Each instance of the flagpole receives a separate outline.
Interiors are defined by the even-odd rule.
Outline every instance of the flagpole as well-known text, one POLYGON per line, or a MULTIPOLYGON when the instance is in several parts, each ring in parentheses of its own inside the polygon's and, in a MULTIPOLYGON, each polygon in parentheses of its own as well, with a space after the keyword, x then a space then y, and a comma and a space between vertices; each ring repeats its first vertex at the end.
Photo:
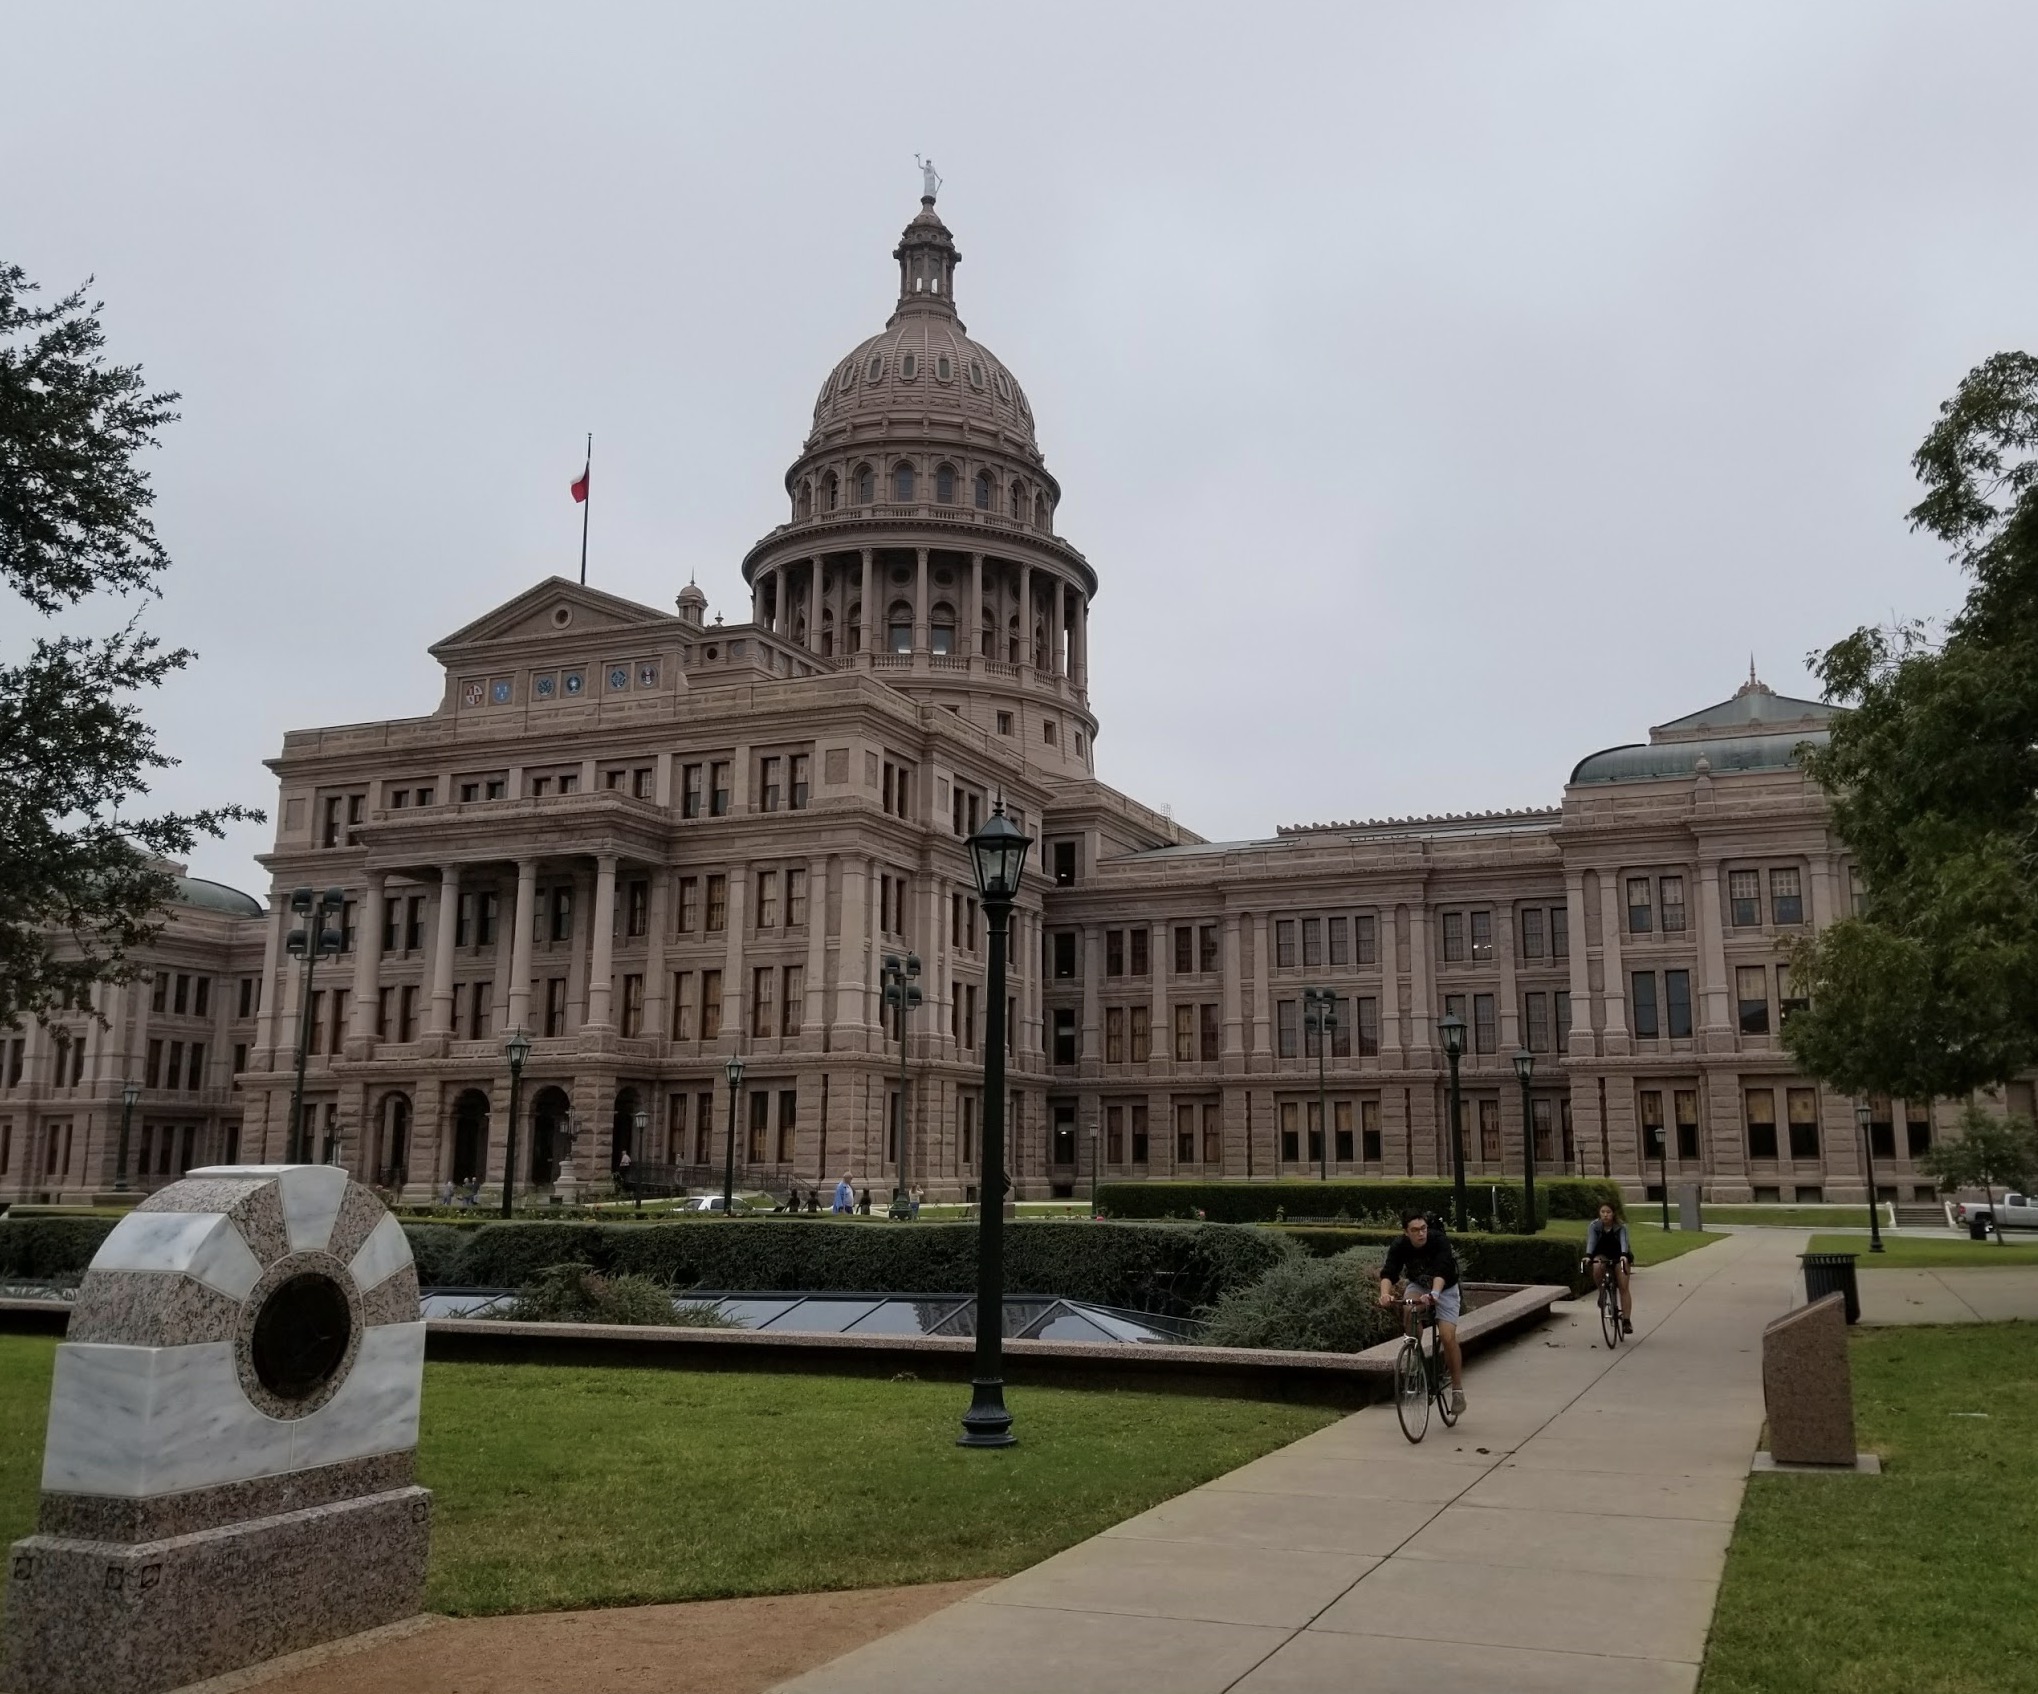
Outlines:
POLYGON ((587 438, 587 454, 584 475, 589 478, 586 496, 583 500, 583 533, 580 566, 580 584, 584 586, 587 580, 587 555, 588 525, 591 514, 591 460, 592 436, 590 432, 587 438))

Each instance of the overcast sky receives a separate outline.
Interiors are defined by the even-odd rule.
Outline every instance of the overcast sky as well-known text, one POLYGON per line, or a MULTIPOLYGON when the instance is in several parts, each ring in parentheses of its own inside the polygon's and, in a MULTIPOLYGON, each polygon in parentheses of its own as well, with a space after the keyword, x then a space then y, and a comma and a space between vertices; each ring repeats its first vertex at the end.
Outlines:
MULTIPOLYGON (((1906 533, 1910 452, 1961 375, 1993 350, 2038 346, 2038 133, 2029 107, 2038 7, 1933 4, 1056 5, 26 5, 14 0, 0 138, 0 250, 54 294, 95 274, 113 352, 184 398, 152 469, 173 569, 152 625, 202 656, 149 710, 181 764, 157 789, 168 804, 274 803, 265 768, 287 728, 427 713, 439 696, 430 643, 578 557, 581 438, 596 433, 591 581, 666 610, 691 574, 732 621, 747 614, 741 554, 787 513, 782 484, 824 373, 890 311, 897 233, 917 208, 916 150, 939 163, 965 321, 1024 381, 1063 500, 1057 525, 1098 570, 1091 653, 1099 774, 1212 838, 1267 833, 1280 823, 1554 803, 1576 759, 1729 694, 1754 660, 1779 692, 1813 692, 1804 657, 1862 622, 1951 610, 1962 585, 1933 544, 1906 533)), ((259 890, 263 828, 200 849, 196 871, 259 890)), ((36 622, 10 604, 0 644, 16 652, 36 622)))

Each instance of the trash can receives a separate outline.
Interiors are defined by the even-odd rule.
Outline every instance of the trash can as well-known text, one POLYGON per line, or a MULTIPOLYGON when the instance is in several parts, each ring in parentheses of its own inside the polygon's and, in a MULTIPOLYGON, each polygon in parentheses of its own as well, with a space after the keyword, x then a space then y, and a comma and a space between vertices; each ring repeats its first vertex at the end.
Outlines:
POLYGON ((1967 1218, 1968 1233, 1972 1241, 1987 1241, 1989 1234, 1989 1221, 1986 1215, 1978 1214, 1967 1218))
POLYGON ((1851 1325, 1859 1322, 1860 1308, 1856 1269, 1857 1255, 1849 1253, 1801 1253, 1807 1303, 1813 1302, 1835 1292, 1844 1295, 1845 1321, 1851 1325))

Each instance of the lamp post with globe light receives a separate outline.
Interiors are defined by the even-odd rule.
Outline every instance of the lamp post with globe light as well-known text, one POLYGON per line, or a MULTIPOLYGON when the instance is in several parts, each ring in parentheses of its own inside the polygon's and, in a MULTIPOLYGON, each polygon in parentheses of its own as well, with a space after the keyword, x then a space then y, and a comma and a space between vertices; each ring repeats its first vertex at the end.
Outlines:
POLYGON ((1513 1066, 1521 1087, 1523 1122, 1523 1158, 1524 1174, 1523 1231, 1536 1234, 1540 1226, 1535 1204, 1535 1154, 1531 1088, 1534 1069, 1534 1055, 1524 1046, 1513 1054, 1513 1066))
POLYGON ((499 1215, 506 1219, 512 1216, 514 1189, 514 1169, 517 1153, 517 1132, 522 1073, 531 1051, 531 1039, 521 1028, 509 1037, 504 1051, 510 1067, 511 1079, 504 1165, 499 1215))
POLYGON ((1864 1098, 1857 1101, 1855 1112, 1862 1139, 1866 1173, 1870 1236, 1870 1252, 1881 1253, 1885 1251, 1881 1236, 1873 1158, 1871 1118, 1872 1112, 1868 1100, 1864 1098))
POLYGON ((725 1218, 733 1216, 733 1179, 736 1137, 738 1126, 738 1097, 745 1066, 740 1055, 731 1054, 724 1067, 729 1086, 729 1103, 728 1126, 725 1150, 725 1175, 723 1195, 723 1214, 725 1218))
POLYGON ((1466 1182, 1462 1128, 1462 1103, 1460 1079, 1460 1062, 1464 1047, 1465 1021, 1454 1013, 1448 1013, 1439 1021, 1438 1029, 1449 1067, 1449 1123, 1453 1168, 1455 1227, 1462 1232, 1468 1228, 1469 1205, 1466 1182))

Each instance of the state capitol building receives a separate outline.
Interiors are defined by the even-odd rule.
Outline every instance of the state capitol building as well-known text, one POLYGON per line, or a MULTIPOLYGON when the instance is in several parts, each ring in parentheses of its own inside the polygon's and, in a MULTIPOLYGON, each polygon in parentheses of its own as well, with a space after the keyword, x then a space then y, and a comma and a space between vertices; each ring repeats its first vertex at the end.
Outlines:
MULTIPOLYGON (((732 1113, 727 1060, 745 1065, 733 1107, 739 1182, 780 1192, 844 1173, 882 1193, 899 1167, 937 1199, 975 1194, 987 940, 964 843, 999 797, 1039 848, 1013 917, 1009 1147, 1022 1198, 1085 1192, 1095 1163, 1107 1179, 1288 1177, 1429 1175, 1450 1169, 1440 1017, 1463 1019, 1466 1165, 1473 1178, 1520 1174, 1525 1133, 1544 1172, 1613 1173, 1633 1194, 1697 1179, 1714 1200, 1862 1198, 1854 1103, 1796 1073, 1777 1036, 1794 998, 1783 948, 1855 899, 1849 863, 1793 750, 1824 738, 1833 707, 1777 696, 1757 682, 1581 762, 1547 810, 1291 827, 1263 839, 1209 843, 1095 778, 1088 617, 1099 574, 1057 530, 1059 497, 1023 387, 956 314, 957 248, 928 196, 899 241, 896 310, 823 377, 804 445, 785 477, 789 516, 745 556, 748 616, 728 623, 689 585, 669 612, 552 578, 437 642, 444 688, 427 714, 289 733, 276 758, 269 902, 186 878, 144 981, 101 989, 105 1017, 0 1034, 0 1198, 82 1199, 113 1188, 124 1087, 131 1085, 129 1180, 144 1191, 199 1163, 285 1157, 305 973, 286 948, 293 889, 343 890, 341 955, 318 965, 310 1002, 306 1101, 317 1155, 418 1200, 452 1182, 501 1183, 511 1094, 505 1037, 527 1032, 515 1179, 536 1197, 631 1161, 717 1187, 732 1113), (881 1005, 881 961, 913 953, 923 964, 904 1054, 881 1005), (1337 997, 1322 1122, 1315 1046, 1301 1016, 1306 988, 1337 997), (1513 1063, 1518 1047, 1535 1057, 1526 1112, 1513 1063)), ((1930 1197, 1914 1162, 1935 1132, 1921 1106, 1876 1100, 1870 1130, 1885 1198, 1930 1197)))

